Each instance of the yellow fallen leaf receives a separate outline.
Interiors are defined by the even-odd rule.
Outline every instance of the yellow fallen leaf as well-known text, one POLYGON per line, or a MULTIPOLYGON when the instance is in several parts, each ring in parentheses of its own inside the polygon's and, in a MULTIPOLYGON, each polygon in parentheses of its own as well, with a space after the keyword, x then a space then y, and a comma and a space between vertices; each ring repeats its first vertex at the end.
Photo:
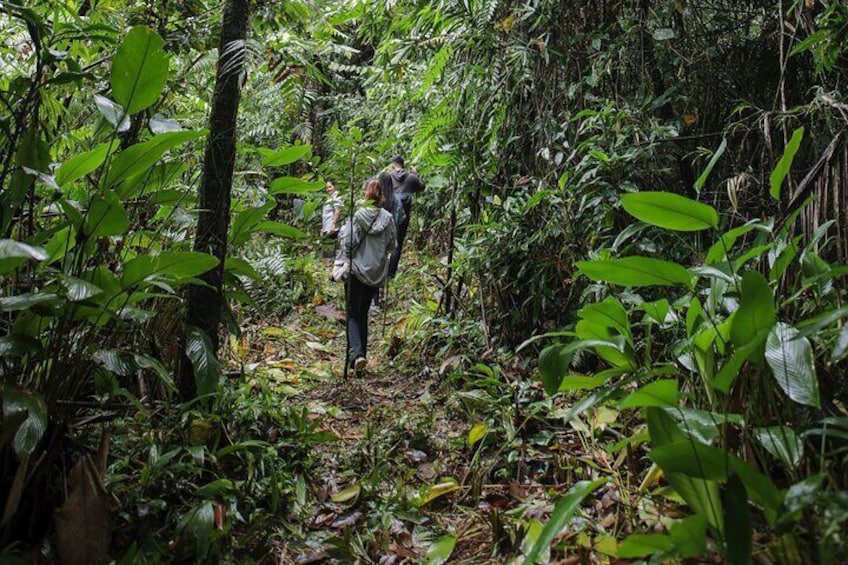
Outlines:
POLYGON ((452 492, 458 491, 460 487, 455 479, 449 477, 440 482, 423 488, 418 498, 417 503, 419 506, 423 506, 436 499, 452 492))
POLYGON ((355 500, 358 496, 360 492, 360 487, 357 483, 353 485, 349 486, 334 494, 330 497, 333 502, 339 503, 343 503, 355 500))
POLYGON ((638 490, 641 492, 645 492, 648 489, 655 483, 663 476, 663 471, 656 463, 652 464, 652 465, 644 479, 640 485, 638 490))
POLYGON ((485 423, 476 423, 471 429, 468 434, 467 441, 467 445, 471 447, 481 440, 487 435, 488 429, 488 425, 485 423))
POLYGON ((291 370, 295 367, 295 361, 289 358, 285 359, 272 361, 267 362, 267 366, 272 367, 281 368, 291 370))

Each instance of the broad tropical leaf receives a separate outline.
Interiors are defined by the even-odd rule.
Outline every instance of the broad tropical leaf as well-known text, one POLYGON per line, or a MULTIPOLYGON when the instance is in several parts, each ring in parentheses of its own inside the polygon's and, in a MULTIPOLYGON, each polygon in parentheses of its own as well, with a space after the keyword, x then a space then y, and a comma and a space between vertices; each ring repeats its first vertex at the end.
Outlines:
POLYGON ((169 60, 163 48, 165 43, 154 30, 145 26, 138 26, 131 29, 120 45, 112 61, 110 82, 114 99, 131 115, 136 113, 154 104, 160 96, 168 77, 169 60))
POLYGON ((164 252, 158 255, 146 255, 137 257, 125 263, 121 283, 124 288, 129 288, 153 276, 165 276, 177 279, 187 279, 203 273, 214 267, 219 262, 216 258, 206 253, 192 252, 164 252))
POLYGON ((618 259, 583 261, 577 262, 578 269, 592 280, 606 282, 619 285, 636 287, 645 286, 676 286, 691 287, 692 281, 692 275, 683 267, 677 263, 661 260, 638 256, 632 256, 618 259))
POLYGON ((113 144, 107 143, 103 143, 91 150, 72 157, 66 161, 56 170, 55 177, 56 183, 61 187, 68 185, 88 174, 94 171, 103 164, 113 144))
POLYGON ((817 378, 813 360, 813 354, 811 346, 807 338, 799 336, 799 330, 780 321, 773 328, 766 341, 765 356, 779 386, 793 401, 809 406, 820 407, 820 403, 817 378))
POLYGON ((130 221, 121 203, 114 194, 110 193, 104 197, 96 196, 91 201, 84 220, 83 231, 90 238, 119 235, 124 233, 130 225, 130 221))
POLYGON ((440 565, 448 561, 454 549, 456 542, 456 536, 451 534, 447 534, 440 537, 428 550, 423 561, 423 565, 440 565))
POLYGON ((622 194, 620 198, 622 205, 626 211, 638 219, 650 224, 667 229, 678 231, 698 231, 711 228, 716 229, 718 225, 718 214, 713 207, 673 193, 661 192, 641 192, 622 194))
POLYGON ((196 388, 200 397, 218 391, 221 369, 209 338, 202 330, 194 326, 186 326, 186 344, 185 349, 187 356, 191 362, 194 370, 196 388))
POLYGON ((168 150, 185 142, 205 135, 205 130, 185 131, 164 133, 156 136, 145 142, 134 145, 122 151, 116 155, 110 167, 103 184, 104 188, 110 188, 134 175, 151 168, 164 154, 168 150))
POLYGON ((733 565, 747 565, 750 561, 752 545, 752 528, 745 486, 738 476, 734 474, 730 477, 723 493, 723 500, 725 512, 724 516, 726 528, 725 532, 726 550, 726 556, 729 563, 733 565))
POLYGON ((270 194, 299 194, 315 192, 322 189, 324 187, 323 183, 308 181, 294 177, 281 177, 274 180, 271 184, 269 191, 270 194))
POLYGON ((745 346, 760 338, 763 333, 770 330, 776 320, 776 310, 771 290, 766 279, 757 271, 747 271, 742 280, 740 305, 733 318, 730 335, 733 344, 738 348, 745 346))
POLYGON ((48 256, 45 250, 11 239, 0 239, 0 274, 4 274, 13 270, 28 260, 42 261, 46 260, 48 256))
POLYGON ((559 534, 571 518, 583 500, 593 491, 606 482, 605 478, 592 481, 580 481, 570 488, 568 492, 557 501, 553 512, 549 520, 545 525, 539 537, 525 558, 524 565, 536 563, 545 549, 549 547, 554 538, 559 534))
POLYGON ((648 384, 630 394, 619 402, 619 408, 628 408, 653 406, 658 407, 676 407, 679 401, 678 383, 677 380, 667 379, 663 379, 648 384))
POLYGON ((670 536, 661 534, 642 534, 636 533, 630 535, 622 541, 616 554, 619 559, 630 559, 649 556, 659 553, 665 553, 671 550, 674 544, 670 536))
POLYGON ((273 151, 265 149, 259 149, 262 156, 262 165, 268 167, 277 167, 287 165, 306 157, 311 153, 312 145, 301 145, 284 148, 277 151, 273 151))
POLYGON ((12 422, 19 422, 15 431, 12 442, 15 452, 19 457, 33 453, 44 434, 47 428, 47 407, 42 397, 36 393, 25 391, 7 385, 0 388, 2 392, 2 406, 4 422, 8 424, 12 422))
POLYGON ((790 428, 786 426, 774 426, 754 429, 754 435, 763 447, 776 458, 786 465, 791 467, 798 465, 803 454, 803 442, 799 436, 790 428))

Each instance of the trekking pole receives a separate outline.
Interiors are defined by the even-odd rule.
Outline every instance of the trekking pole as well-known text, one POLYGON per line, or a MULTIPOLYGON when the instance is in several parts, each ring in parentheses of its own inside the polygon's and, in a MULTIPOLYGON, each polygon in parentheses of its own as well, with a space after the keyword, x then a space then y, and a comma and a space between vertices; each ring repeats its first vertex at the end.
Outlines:
POLYGON ((389 287, 389 276, 384 280, 383 295, 382 322, 382 337, 385 338, 386 326, 386 312, 388 308, 389 302, 389 295, 388 291, 389 287))
POLYGON ((349 373, 350 359, 350 334, 349 330, 350 312, 350 301, 352 268, 353 258, 352 256, 353 234, 354 194, 355 154, 351 158, 351 175, 349 184, 350 188, 349 228, 348 237, 348 269, 347 278, 344 282, 345 286, 345 332, 346 338, 344 367, 343 372, 343 380, 347 381, 349 373))

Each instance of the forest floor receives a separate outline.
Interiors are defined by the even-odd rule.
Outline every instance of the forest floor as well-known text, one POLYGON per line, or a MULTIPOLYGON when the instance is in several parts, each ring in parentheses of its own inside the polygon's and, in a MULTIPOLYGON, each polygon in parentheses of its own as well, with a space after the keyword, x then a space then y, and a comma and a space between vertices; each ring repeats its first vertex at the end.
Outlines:
MULTIPOLYGON (((556 410, 522 369, 521 361, 500 354, 507 362, 478 362, 496 355, 493 351, 462 350, 464 340, 441 340, 440 347, 433 346, 432 336, 439 333, 438 319, 421 313, 433 310, 438 297, 419 267, 402 269, 395 283, 407 289, 406 294, 390 290, 382 309, 371 307, 368 370, 343 377, 345 345, 343 287, 324 281, 310 304, 302 305, 273 325, 253 326, 244 338, 253 345, 239 361, 256 388, 268 389, 289 406, 303 408, 323 441, 311 447, 309 468, 297 490, 283 531, 276 534, 274 558, 277 563, 346 562, 401 563, 415 562, 502 563, 518 559, 537 538, 558 497, 579 479, 609 477, 579 521, 585 526, 559 536, 560 545, 572 549, 561 563, 607 562, 617 549, 617 542, 636 520, 657 523, 662 512, 647 500, 630 493, 627 468, 634 465, 629 448, 611 453, 607 445, 586 443, 584 434, 548 419, 556 410)), ((615 428, 616 413, 594 412, 589 428, 613 431, 608 439, 621 439, 615 428)))

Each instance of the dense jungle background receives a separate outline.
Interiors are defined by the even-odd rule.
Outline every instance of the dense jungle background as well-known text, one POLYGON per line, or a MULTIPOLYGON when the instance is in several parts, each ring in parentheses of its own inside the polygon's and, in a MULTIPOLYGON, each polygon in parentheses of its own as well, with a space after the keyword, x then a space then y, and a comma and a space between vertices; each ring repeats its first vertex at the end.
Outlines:
POLYGON ((386 0, 0 0, 0 422, 0 559, 5 563, 446 563, 844 563, 848 558, 848 139, 848 4, 839 0, 386 0), (427 188, 415 197, 406 255, 371 316, 371 360, 366 374, 345 373, 344 288, 328 280, 334 242, 319 235, 325 180, 334 181, 350 214, 366 179, 381 172, 397 153, 418 169, 427 188))

